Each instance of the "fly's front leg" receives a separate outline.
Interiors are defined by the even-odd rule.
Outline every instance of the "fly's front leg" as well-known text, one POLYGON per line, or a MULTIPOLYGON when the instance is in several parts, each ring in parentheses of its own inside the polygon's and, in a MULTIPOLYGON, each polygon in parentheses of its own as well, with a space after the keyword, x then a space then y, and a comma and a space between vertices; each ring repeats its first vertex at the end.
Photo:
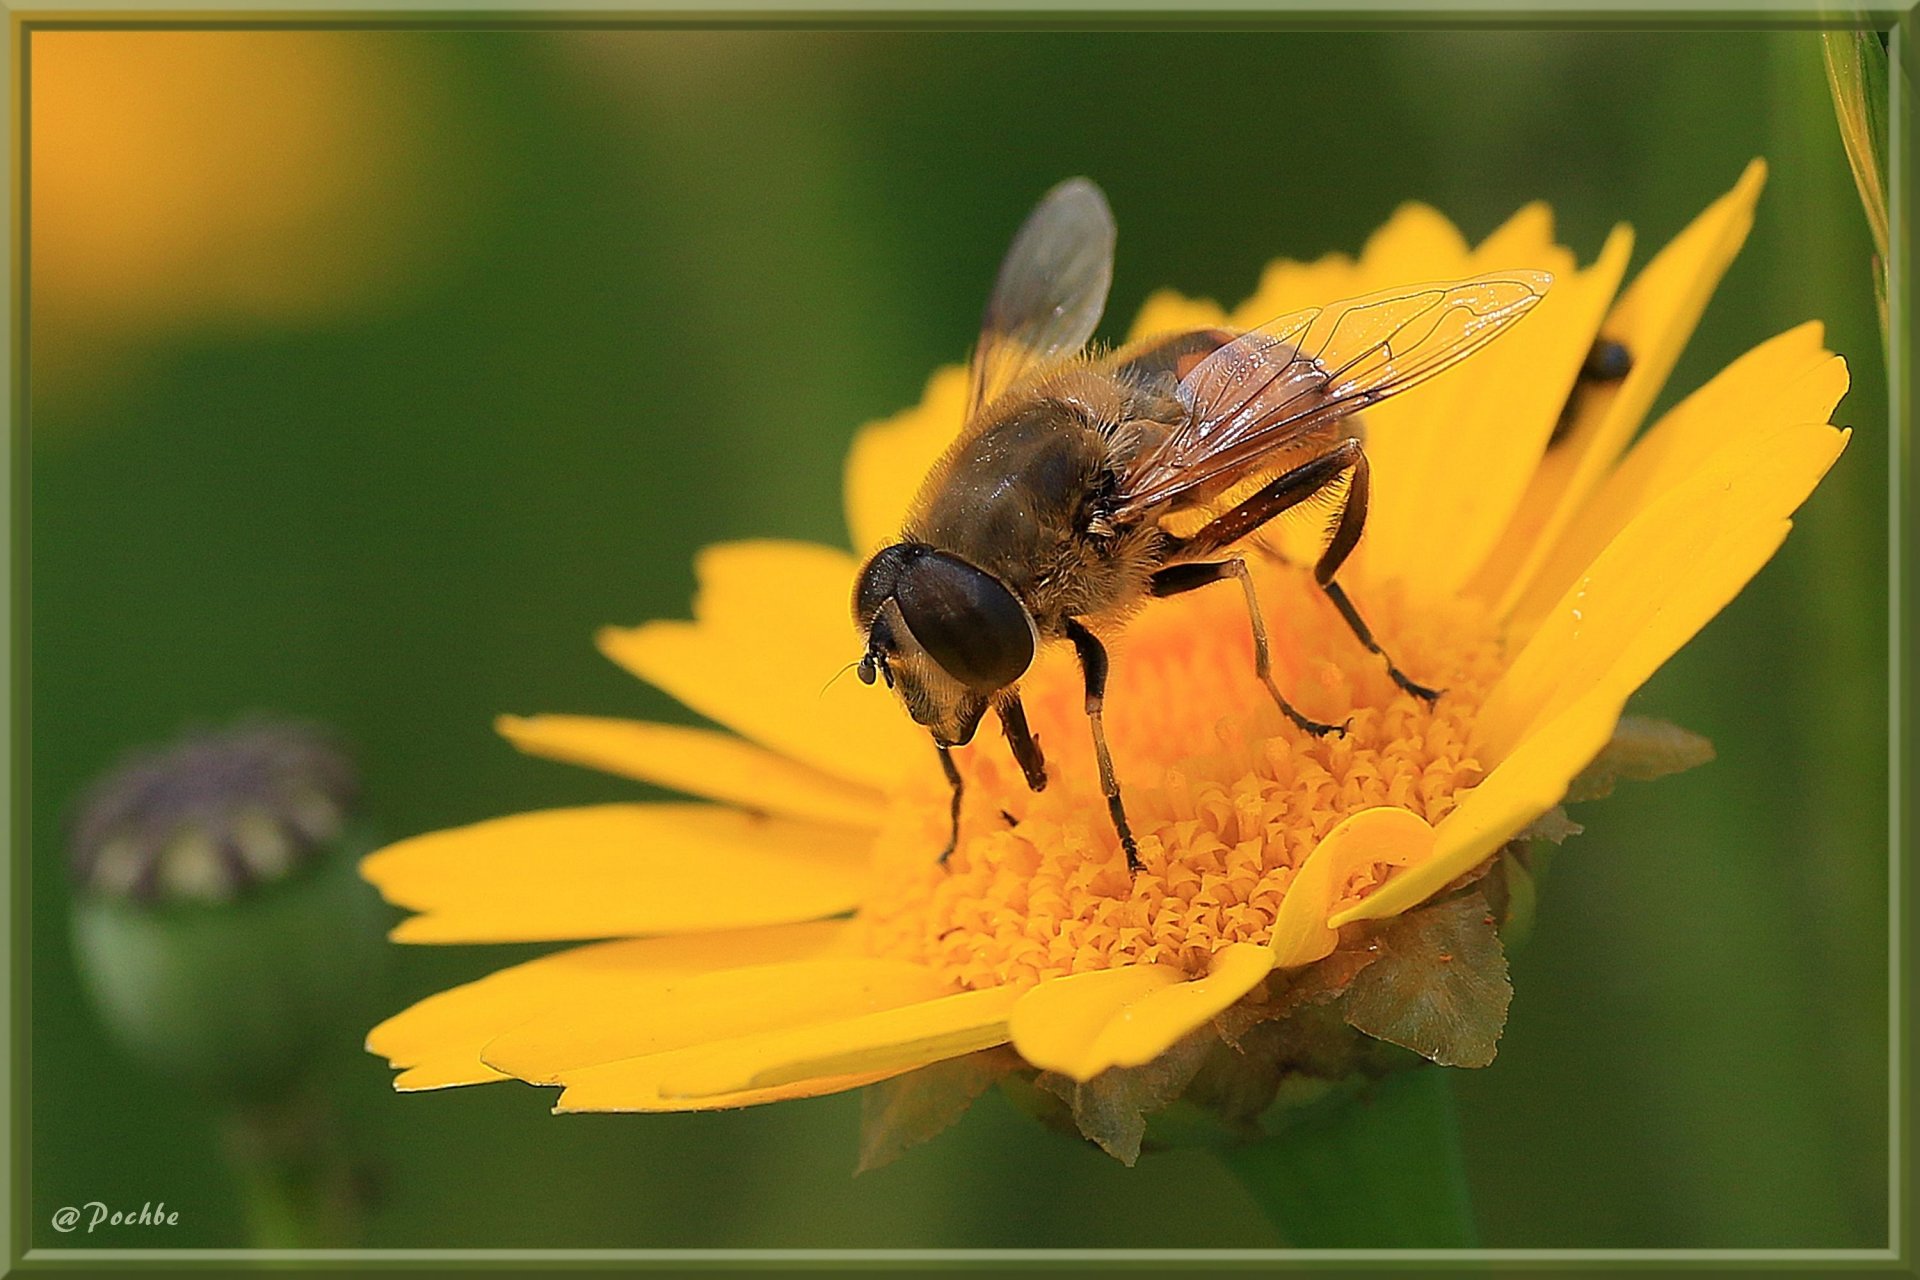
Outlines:
POLYGON ((1177 564, 1157 571, 1149 581, 1155 597, 1173 596, 1230 578, 1237 578, 1242 586, 1249 615, 1254 645, 1256 673, 1280 709, 1297 728, 1314 735, 1344 734, 1345 726, 1324 723, 1308 718, 1293 707, 1280 691, 1272 677, 1269 642, 1263 617, 1259 609, 1254 585, 1244 558, 1234 557, 1218 562, 1177 564))
POLYGON ((1014 691, 997 704, 996 710, 1010 749, 1022 770, 1030 790, 1037 793, 1044 790, 1048 780, 1045 762, 1040 743, 1029 727, 1019 695, 1014 691))
POLYGON ((943 743, 935 741, 943 770, 951 788, 949 838, 938 859, 939 865, 945 865, 957 846, 960 818, 964 788, 963 780, 951 755, 951 749, 943 743))
POLYGON ((1085 677, 1085 709, 1091 725, 1102 789, 1107 801, 1110 817, 1124 851, 1129 871, 1137 874, 1143 866, 1124 808, 1119 785, 1104 732, 1103 715, 1104 696, 1109 666, 1106 650, 1097 637, 1077 620, 1068 618, 1065 625, 1066 635, 1075 646, 1085 677))

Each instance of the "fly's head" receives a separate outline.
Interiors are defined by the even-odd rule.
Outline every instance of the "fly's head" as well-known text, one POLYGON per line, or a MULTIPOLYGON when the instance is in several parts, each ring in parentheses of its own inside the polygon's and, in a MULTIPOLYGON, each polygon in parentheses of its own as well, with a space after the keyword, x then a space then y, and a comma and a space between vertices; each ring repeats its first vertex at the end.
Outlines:
POLYGON ((866 563, 857 580, 853 604, 854 619, 866 641, 857 674, 868 685, 880 680, 896 691, 912 717, 946 747, 969 742, 995 695, 1016 683, 1031 665, 1038 647, 1038 631, 1030 612, 1000 579, 956 555, 920 543, 902 542, 881 550, 866 563))

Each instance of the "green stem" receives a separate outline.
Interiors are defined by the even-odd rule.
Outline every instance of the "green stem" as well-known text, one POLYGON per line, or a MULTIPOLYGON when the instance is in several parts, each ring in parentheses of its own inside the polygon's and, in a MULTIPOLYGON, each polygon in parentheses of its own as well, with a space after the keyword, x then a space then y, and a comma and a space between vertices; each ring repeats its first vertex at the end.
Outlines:
POLYGON ((342 1247, 354 1244, 359 1208, 355 1174, 325 1106, 313 1095, 239 1107, 227 1120, 226 1150, 246 1214, 250 1246, 260 1249, 304 1249, 342 1247))
POLYGON ((1477 1242, 1459 1142, 1459 1128, 1447 1071, 1423 1067, 1390 1075, 1355 1095, 1309 1107, 1277 1135, 1223 1149, 1221 1159, 1253 1196, 1290 1246, 1300 1248, 1472 1248, 1477 1242))
POLYGON ((257 1163, 235 1162, 247 1224, 249 1245, 257 1249, 285 1250, 317 1247, 330 1242, 314 1238, 316 1234, 308 1229, 300 1199, 280 1172, 257 1163))

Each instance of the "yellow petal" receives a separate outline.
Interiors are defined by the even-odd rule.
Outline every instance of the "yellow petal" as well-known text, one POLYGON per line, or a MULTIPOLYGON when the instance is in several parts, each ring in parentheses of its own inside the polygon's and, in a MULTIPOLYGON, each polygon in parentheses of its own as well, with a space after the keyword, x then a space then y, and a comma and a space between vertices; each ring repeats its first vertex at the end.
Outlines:
POLYGON ((1557 252, 1564 252, 1554 240, 1554 220, 1551 207, 1546 201, 1534 201, 1520 208, 1475 248, 1473 274, 1519 266, 1525 267, 1557 252))
POLYGON ((503 1032, 552 1008, 590 1000, 597 992, 626 993, 648 990, 699 973, 734 967, 856 953, 859 941, 852 926, 840 920, 671 937, 619 940, 573 948, 520 964, 428 997, 380 1023, 368 1035, 366 1048, 405 1070, 394 1082, 397 1089, 416 1090, 479 1083, 508 1077, 481 1062, 480 1049, 503 1032))
POLYGON ((844 552, 803 543, 758 541, 718 545, 701 552, 696 565, 700 585, 692 623, 657 622, 630 629, 606 628, 598 638, 602 650, 616 662, 706 716, 779 753, 841 778, 873 787, 889 788, 907 768, 934 769, 932 750, 893 696, 860 684, 847 669, 862 647, 849 614, 857 563, 844 552))
POLYGON ((862 428, 856 436, 845 465, 845 500, 852 544, 863 557, 899 538, 909 505, 932 466, 961 431, 968 381, 965 370, 951 365, 938 370, 929 381, 919 404, 862 428))
POLYGON ((1510 617, 1513 635, 1527 636, 1575 578, 1625 525, 1651 502, 1697 473, 1716 451, 1731 447, 1759 449, 1761 433, 1776 425, 1827 420, 1849 385, 1845 362, 1822 347, 1822 327, 1816 322, 1802 325, 1754 348, 1666 414, 1635 446, 1570 523, 1510 617))
POLYGON ((1140 1066, 1150 1062, 1241 999, 1265 978, 1274 966, 1273 950, 1255 943, 1234 943, 1213 955, 1211 969, 1205 977, 1159 988, 1131 1002, 1107 1023, 1069 1074, 1083 1083, 1108 1068, 1140 1066))
POLYGON ((1415 905, 1486 858, 1564 796, 1568 783, 1606 745, 1628 696, 1739 591, 1777 549, 1790 527, 1785 516, 1804 499, 1844 446, 1846 435, 1824 424, 1802 424, 1721 451, 1689 482, 1675 487, 1636 517, 1567 593, 1490 696, 1481 716, 1486 755, 1499 763, 1435 829, 1435 856, 1393 877, 1362 903, 1333 917, 1330 926, 1391 915, 1415 905))
POLYGON ((1473 271, 1538 269, 1555 277, 1544 300, 1499 339, 1458 366, 1400 398, 1368 411, 1368 455, 1373 466, 1374 492, 1366 534, 1369 573, 1403 580, 1412 589, 1436 596, 1453 596, 1487 556, 1520 503, 1628 263, 1633 238, 1625 228, 1616 228, 1593 266, 1576 272, 1571 253, 1550 244, 1521 256, 1536 227, 1496 231, 1492 249, 1484 245, 1469 265, 1473 271))
POLYGON ((1171 289, 1161 289, 1149 296, 1136 317, 1129 333, 1129 341, 1217 326, 1226 323, 1226 312, 1212 300, 1188 298, 1171 289))
POLYGON ((1434 856, 1390 877, 1381 887, 1355 905, 1336 914, 1328 923, 1335 930, 1355 921, 1386 918, 1413 907, 1477 865, 1564 797, 1568 784, 1606 744, 1618 719, 1622 703, 1608 690, 1599 690, 1572 706, 1532 737, 1463 797, 1457 807, 1434 829, 1434 856))
POLYGON ((1215 954, 1207 977, 1186 981, 1180 969, 1160 965, 1132 966, 1080 974, 1041 983, 1016 1005, 1009 1023, 1015 1047, 1028 1062, 1084 1082, 1111 1068, 1145 1065, 1246 995, 1273 968, 1274 954, 1268 946, 1238 942, 1215 954))
POLYGON ((1730 192, 1718 199, 1664 249, 1637 276, 1601 328, 1601 335, 1624 344, 1634 359, 1631 372, 1618 386, 1586 392, 1563 440, 1547 453, 1494 553, 1475 576, 1475 592, 1496 600, 1501 614, 1510 611, 1575 510, 1594 489, 1637 428, 1662 387, 1724 273, 1746 239, 1766 172, 1765 162, 1755 160, 1730 192))
POLYGON ((826 775, 724 733, 702 729, 602 717, 543 715, 530 717, 502 716, 495 724, 499 732, 525 753, 593 768, 748 809, 855 826, 878 826, 884 800, 877 791, 826 775))
POLYGON ((747 815, 710 806, 661 804, 600 806, 532 812, 414 837, 368 856, 361 871, 393 904, 424 913, 400 923, 391 936, 413 942, 492 942, 582 939, 661 933, 687 933, 807 920, 849 911, 860 902, 867 882, 870 835, 851 828, 747 815))
POLYGON ((1095 970, 1047 980, 1028 991, 1011 1012, 1009 1023, 1013 1046, 1026 1061, 1037 1067, 1073 1075, 1088 1058, 1101 1032, 1130 1004, 1148 994, 1186 981, 1186 974, 1177 966, 1150 964, 1095 970))
POLYGON ((1251 329, 1309 307, 1324 306, 1370 291, 1358 283, 1358 268, 1352 259, 1342 254, 1328 254, 1311 263, 1278 260, 1268 265, 1254 294, 1233 310, 1231 326, 1241 329, 1251 329))
POLYGON ((949 990, 933 970, 905 961, 864 956, 843 956, 729 968, 662 982, 595 989, 505 1030, 482 1049, 482 1060, 492 1068, 534 1083, 553 1083, 577 1069, 615 1061, 719 1045, 738 1037, 823 1024, 937 998, 949 990))
POLYGON ((1774 553, 1787 530, 1786 516, 1801 503, 1844 448, 1846 434, 1824 424, 1797 424, 1765 431, 1718 452, 1685 483, 1674 487, 1635 518, 1561 597, 1489 694, 1479 717, 1487 758, 1498 761, 1536 724, 1543 724, 1592 689, 1606 687, 1621 702, 1730 600, 1774 553))
POLYGON ((571 1073, 561 1082, 566 1086, 553 1109, 558 1114, 600 1112, 648 1113, 729 1109, 824 1095, 858 1088, 903 1073, 899 1071, 882 1071, 849 1076, 818 1077, 771 1088, 693 1098, 667 1098, 658 1090, 661 1076, 706 1053, 704 1048, 611 1062, 571 1073))
POLYGON ((1404 203, 1387 221, 1369 237, 1361 255, 1355 281, 1361 293, 1402 284, 1417 284, 1461 278, 1471 274, 1468 268, 1469 247, 1456 226, 1435 208, 1418 202, 1404 203))
POLYGON ((477 1062, 470 1067, 463 1063, 450 1060, 435 1059, 425 1064, 400 1071, 393 1079, 392 1086, 395 1091, 405 1093, 431 1091, 446 1088, 493 1082, 510 1078, 477 1062))
POLYGON ((1424 819, 1408 810, 1388 805, 1358 811, 1340 822, 1314 847, 1288 886, 1275 920, 1270 943, 1276 968, 1298 967, 1322 959, 1334 950, 1339 936, 1328 920, 1350 877, 1364 866, 1381 863, 1402 868, 1428 862, 1435 854, 1435 831, 1424 819))
POLYGON ((782 1086, 814 1078, 909 1070, 1005 1043, 1009 1037, 1007 1017, 1023 990, 1005 986, 956 994, 849 1019, 734 1040, 659 1078, 663 1097, 700 1097, 782 1086))

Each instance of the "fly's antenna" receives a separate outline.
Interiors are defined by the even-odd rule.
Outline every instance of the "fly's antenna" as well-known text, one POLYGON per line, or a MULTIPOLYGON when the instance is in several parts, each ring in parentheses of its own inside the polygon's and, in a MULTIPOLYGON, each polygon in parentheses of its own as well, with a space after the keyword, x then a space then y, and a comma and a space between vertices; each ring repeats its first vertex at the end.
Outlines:
POLYGON ((842 667, 822 685, 817 695, 822 698, 837 681, 859 665, 863 659, 857 658, 850 661, 842 667))

